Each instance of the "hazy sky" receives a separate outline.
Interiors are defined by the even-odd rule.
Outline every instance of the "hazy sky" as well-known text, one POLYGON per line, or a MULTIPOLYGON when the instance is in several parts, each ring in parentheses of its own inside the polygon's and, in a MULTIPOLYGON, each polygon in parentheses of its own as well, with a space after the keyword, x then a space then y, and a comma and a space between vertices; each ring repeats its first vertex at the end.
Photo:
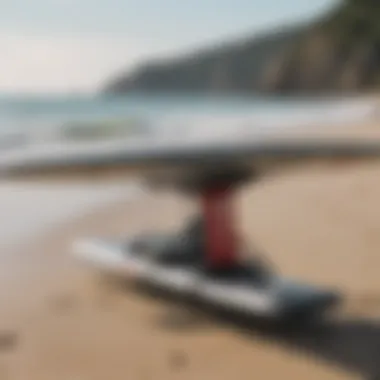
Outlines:
POLYGON ((267 26, 313 16, 331 6, 335 0, 0 0, 0 92, 12 91, 33 92, 92 90, 112 74, 132 66, 146 57, 169 54, 232 37, 252 33, 267 26))

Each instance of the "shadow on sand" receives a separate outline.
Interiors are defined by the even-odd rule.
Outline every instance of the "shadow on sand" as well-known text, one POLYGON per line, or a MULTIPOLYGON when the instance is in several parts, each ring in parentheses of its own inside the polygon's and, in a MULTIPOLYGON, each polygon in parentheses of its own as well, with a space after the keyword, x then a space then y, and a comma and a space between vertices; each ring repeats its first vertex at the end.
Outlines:
POLYGON ((366 379, 380 379, 380 323, 367 320, 349 320, 316 322, 295 327, 289 326, 280 326, 260 321, 252 321, 236 316, 216 314, 216 318, 244 334, 245 337, 260 337, 274 342, 302 354, 313 355, 316 360, 321 360, 340 367, 348 371, 352 371, 362 376, 366 379))
MULTIPOLYGON (((344 319, 332 318, 313 322, 298 324, 279 324, 256 318, 240 315, 227 310, 222 310, 199 304, 199 302, 170 294, 142 284, 132 285, 128 283, 127 288, 131 291, 136 291, 142 296, 152 298, 171 306, 159 319, 154 321, 162 328, 172 330, 176 332, 201 328, 207 326, 220 326, 229 328, 238 333, 246 339, 253 339, 258 338, 267 340, 299 354, 307 356, 330 365, 334 365, 348 372, 358 375, 367 380, 380 380, 380 321, 362 318, 344 319)), ((125 290, 126 283, 116 283, 125 290)))
POLYGON ((190 302, 183 303, 183 299, 179 300, 173 297, 151 289, 140 289, 145 295, 167 301, 176 308, 170 309, 159 322, 161 327, 178 330, 199 328, 202 322, 213 323, 232 329, 247 339, 258 338, 265 339, 292 351, 312 357, 316 360, 321 360, 328 364, 337 366, 344 370, 354 373, 368 380, 380 379, 380 322, 367 319, 332 319, 295 325, 274 323, 250 317, 243 317, 225 310, 214 309, 190 302))

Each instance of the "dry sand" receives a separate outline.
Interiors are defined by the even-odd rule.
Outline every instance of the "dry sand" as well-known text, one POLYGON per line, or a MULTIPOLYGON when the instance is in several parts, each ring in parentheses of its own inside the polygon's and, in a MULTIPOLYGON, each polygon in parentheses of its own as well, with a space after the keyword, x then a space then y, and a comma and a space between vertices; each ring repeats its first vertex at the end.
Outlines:
POLYGON ((133 200, 120 201, 79 218, 18 250, 2 266, 1 273, 12 272, 11 276, 1 276, 0 299, 0 379, 45 380, 142 380, 190 379, 194 380, 309 379, 343 379, 368 377, 380 367, 380 325, 376 321, 380 316, 380 162, 327 166, 313 165, 278 174, 243 190, 237 201, 243 231, 248 239, 267 252, 284 274, 317 283, 337 287, 345 291, 347 298, 341 319, 321 328, 306 331, 277 333, 252 329, 247 333, 226 322, 218 322, 204 316, 132 291, 111 286, 87 269, 77 265, 67 254, 71 240, 84 235, 121 235, 138 231, 142 228, 171 228, 184 218, 190 210, 188 203, 173 194, 140 195, 133 200), (181 323, 181 318, 188 317, 187 323, 181 323))

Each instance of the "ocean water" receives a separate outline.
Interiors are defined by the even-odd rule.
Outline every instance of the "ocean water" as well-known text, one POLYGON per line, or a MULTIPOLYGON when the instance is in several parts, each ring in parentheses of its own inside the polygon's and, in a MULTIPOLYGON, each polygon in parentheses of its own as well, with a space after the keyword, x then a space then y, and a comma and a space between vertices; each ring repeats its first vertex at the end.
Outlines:
POLYGON ((103 139, 122 136, 150 136, 161 137, 177 135, 198 138, 213 138, 237 133, 266 132, 278 128, 304 127, 354 123, 370 115, 374 108, 373 101, 360 99, 330 98, 309 99, 303 98, 238 97, 194 95, 136 94, 122 97, 80 96, 14 96, 0 95, 0 149, 34 143, 45 143, 67 140, 103 139))

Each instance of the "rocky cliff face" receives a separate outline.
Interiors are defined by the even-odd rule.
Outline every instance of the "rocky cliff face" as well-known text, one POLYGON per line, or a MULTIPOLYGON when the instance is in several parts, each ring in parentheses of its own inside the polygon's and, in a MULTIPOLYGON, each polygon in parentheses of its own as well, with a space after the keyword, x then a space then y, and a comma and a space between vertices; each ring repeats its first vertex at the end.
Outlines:
POLYGON ((105 91, 109 93, 123 93, 134 90, 151 91, 191 91, 227 93, 244 92, 290 93, 305 92, 311 93, 330 92, 350 92, 376 89, 380 87, 380 0, 346 0, 324 17, 309 26, 289 28, 280 32, 267 34, 228 46, 191 55, 180 60, 157 63, 152 62, 129 75, 119 77, 106 86, 105 91))
POLYGON ((290 47, 276 62, 276 70, 267 73, 268 77, 262 87, 267 91, 305 91, 309 92, 324 91, 341 91, 348 92, 377 89, 380 85, 380 2, 376 0, 346 0, 328 14, 309 27, 301 42, 290 47))
POLYGON ((261 89, 268 92, 309 92, 313 93, 320 92, 351 92, 376 89, 380 84, 379 78, 380 68, 380 51, 376 45, 366 42, 347 48, 341 46, 327 35, 314 36, 307 39, 297 48, 293 48, 286 52, 275 61, 270 69, 266 71, 261 89))

